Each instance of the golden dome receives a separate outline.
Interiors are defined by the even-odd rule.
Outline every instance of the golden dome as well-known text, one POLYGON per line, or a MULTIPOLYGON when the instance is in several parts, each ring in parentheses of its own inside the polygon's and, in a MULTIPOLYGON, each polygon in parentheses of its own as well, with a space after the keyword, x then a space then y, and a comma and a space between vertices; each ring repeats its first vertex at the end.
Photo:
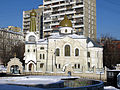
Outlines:
POLYGON ((30 16, 36 16, 37 14, 33 8, 32 12, 30 12, 30 16))
POLYGON ((72 23, 71 22, 67 17, 67 15, 65 15, 63 20, 60 22, 60 26, 65 27, 72 27, 72 23))

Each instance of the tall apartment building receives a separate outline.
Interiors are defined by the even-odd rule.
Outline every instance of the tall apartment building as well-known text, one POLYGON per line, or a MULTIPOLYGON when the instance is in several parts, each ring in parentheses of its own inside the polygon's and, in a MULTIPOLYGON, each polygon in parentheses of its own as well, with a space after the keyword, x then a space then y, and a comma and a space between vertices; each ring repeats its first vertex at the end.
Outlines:
MULTIPOLYGON (((34 9, 37 15, 36 16, 36 30, 39 35, 39 38, 43 38, 43 6, 41 5, 37 8, 39 9, 34 9)), ((23 11, 23 32, 26 34, 27 31, 30 31, 30 12, 32 12, 32 10, 28 10, 30 11, 23 11)))
POLYGON ((91 38, 92 39, 96 40, 96 0, 43 0, 44 9, 43 14, 43 26, 44 24, 43 28, 44 34, 45 37, 49 36, 52 32, 57 32, 59 24, 60 21, 63 20, 65 13, 72 22, 74 31, 74 32, 80 35, 84 35, 91 38))

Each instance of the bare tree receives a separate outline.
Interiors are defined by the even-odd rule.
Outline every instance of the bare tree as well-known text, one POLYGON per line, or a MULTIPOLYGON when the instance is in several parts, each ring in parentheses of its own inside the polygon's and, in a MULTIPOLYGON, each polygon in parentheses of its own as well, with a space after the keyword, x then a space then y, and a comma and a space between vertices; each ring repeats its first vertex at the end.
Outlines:
POLYGON ((119 50, 118 45, 120 45, 120 41, 118 44, 118 40, 112 37, 107 35, 103 35, 100 39, 100 44, 103 45, 103 65, 109 67, 107 68, 113 69, 116 65, 116 64, 120 63, 120 48, 119 50))
POLYGON ((10 58, 14 57, 15 52, 17 55, 17 57, 18 55, 20 59, 22 59, 24 55, 23 56, 24 48, 24 43, 23 42, 18 39, 20 38, 14 38, 14 34, 7 33, 7 31, 4 31, 0 32, 0 57, 2 61, 6 66, 7 64, 7 63, 10 59, 10 58))

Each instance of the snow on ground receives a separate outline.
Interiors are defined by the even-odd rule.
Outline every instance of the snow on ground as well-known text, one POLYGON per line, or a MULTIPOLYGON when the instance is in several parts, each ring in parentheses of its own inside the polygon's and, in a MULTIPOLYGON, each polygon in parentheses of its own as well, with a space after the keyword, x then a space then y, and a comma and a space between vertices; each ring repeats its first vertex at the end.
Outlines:
POLYGON ((61 79, 66 78, 75 78, 77 77, 65 76, 23 76, 19 77, 0 77, 0 90, 45 90, 47 89, 37 88, 31 87, 19 86, 13 85, 9 85, 7 84, 11 84, 26 85, 32 85, 43 84, 47 84, 59 82, 61 79))
POLYGON ((25 76, 21 77, 0 77, 0 84, 15 84, 28 85, 33 85, 42 84, 46 84, 55 83, 61 81, 62 78, 74 78, 76 77, 62 76, 25 76))
MULTIPOLYGON (((78 77, 63 76, 22 76, 20 77, 0 77, 0 90, 45 90, 47 89, 37 88, 31 87, 19 86, 13 85, 9 85, 7 84, 11 84, 26 85, 32 85, 43 84, 47 84, 59 82, 61 79, 66 78, 80 78, 78 77)), ((104 90, 120 90, 116 88, 111 86, 106 86, 105 85, 104 90)))
POLYGON ((118 89, 112 86, 106 86, 105 85, 104 90, 120 90, 120 89, 118 89))

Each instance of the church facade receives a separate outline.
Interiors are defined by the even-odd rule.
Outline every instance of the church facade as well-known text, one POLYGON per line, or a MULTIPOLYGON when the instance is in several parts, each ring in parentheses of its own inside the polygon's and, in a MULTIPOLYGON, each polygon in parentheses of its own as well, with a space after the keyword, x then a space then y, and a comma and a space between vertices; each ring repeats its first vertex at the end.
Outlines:
MULTIPOLYGON (((82 35, 78 35, 74 34, 71 21, 68 19, 66 15, 65 15, 64 19, 60 22, 59 33, 55 34, 54 33, 50 36, 48 38, 40 39, 38 37, 36 32, 35 31, 35 27, 32 27, 33 30, 29 30, 31 31, 27 33, 25 40, 25 58, 24 56, 25 64, 25 72, 33 72, 33 73, 37 72, 45 74, 46 73, 54 73, 57 75, 58 73, 64 75, 70 74, 75 75, 81 74, 85 76, 85 73, 89 73, 88 75, 92 75, 91 77, 94 75, 90 73, 103 72, 104 74, 103 67, 103 48, 97 44, 92 40, 89 38, 82 35)), ((31 13, 33 22, 34 22, 34 20, 33 18, 36 16, 34 11, 32 12, 31 13)), ((33 24, 31 25, 35 26, 33 24)))

